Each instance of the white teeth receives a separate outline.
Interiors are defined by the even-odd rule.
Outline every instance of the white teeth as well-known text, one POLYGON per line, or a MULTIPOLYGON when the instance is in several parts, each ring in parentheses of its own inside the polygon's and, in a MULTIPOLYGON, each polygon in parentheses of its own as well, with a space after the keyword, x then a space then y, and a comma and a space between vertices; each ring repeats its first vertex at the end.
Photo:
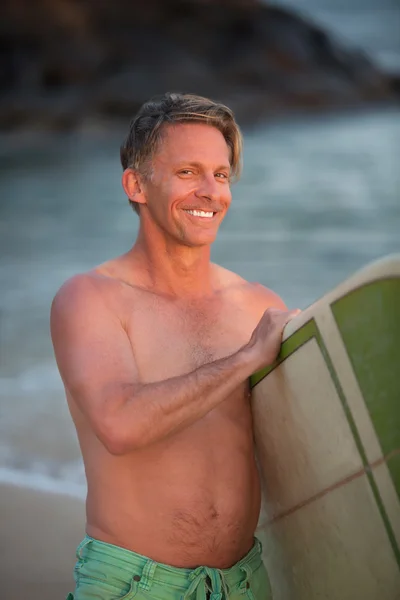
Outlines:
POLYGON ((208 212, 200 210, 187 210, 185 211, 194 216, 210 218, 212 218, 214 213, 212 212, 208 212))

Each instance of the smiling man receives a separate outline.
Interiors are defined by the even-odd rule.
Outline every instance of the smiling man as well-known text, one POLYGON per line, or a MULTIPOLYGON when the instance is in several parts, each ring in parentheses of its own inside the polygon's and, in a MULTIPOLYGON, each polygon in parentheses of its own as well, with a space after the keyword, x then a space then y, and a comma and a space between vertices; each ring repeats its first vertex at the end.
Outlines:
POLYGON ((248 379, 251 374, 276 359, 284 326, 298 311, 288 312, 278 295, 260 285, 250 283, 210 261, 210 247, 231 204, 230 181, 239 175, 241 158, 241 135, 231 111, 221 104, 193 95, 168 94, 145 104, 133 120, 121 153, 124 189, 140 220, 139 234, 132 248, 125 254, 67 281, 58 292, 52 305, 51 326, 54 349, 83 456, 88 484, 86 536, 77 550, 75 599, 110 599, 165 600, 197 599, 228 600, 268 600, 271 596, 267 574, 262 563, 260 543, 254 537, 260 509, 260 487, 254 452, 248 379))

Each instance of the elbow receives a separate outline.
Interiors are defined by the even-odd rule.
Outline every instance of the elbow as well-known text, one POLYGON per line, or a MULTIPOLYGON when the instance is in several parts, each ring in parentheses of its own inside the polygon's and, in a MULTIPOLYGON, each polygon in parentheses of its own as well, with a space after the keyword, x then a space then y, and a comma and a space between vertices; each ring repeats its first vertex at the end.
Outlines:
POLYGON ((109 420, 104 420, 98 428, 97 436, 108 452, 114 456, 122 456, 139 449, 143 446, 143 442, 134 430, 130 429, 128 432, 124 423, 119 422, 114 419, 107 419, 109 420))

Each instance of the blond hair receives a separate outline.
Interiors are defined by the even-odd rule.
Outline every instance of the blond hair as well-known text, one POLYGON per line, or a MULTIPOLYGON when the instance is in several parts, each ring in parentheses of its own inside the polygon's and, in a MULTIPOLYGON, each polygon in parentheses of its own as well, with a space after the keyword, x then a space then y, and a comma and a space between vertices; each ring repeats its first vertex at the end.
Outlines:
MULTIPOLYGON (((231 177, 236 180, 240 176, 242 164, 242 136, 231 109, 224 105, 213 101, 207 98, 191 94, 167 93, 163 95, 152 98, 143 105, 130 123, 129 132, 120 150, 120 158, 123 169, 131 168, 135 170, 145 179, 151 178, 152 170, 152 160, 162 138, 165 125, 183 123, 203 123, 214 127, 221 132, 230 150, 231 177)), ((128 200, 137 213, 139 205, 135 201, 128 200)))

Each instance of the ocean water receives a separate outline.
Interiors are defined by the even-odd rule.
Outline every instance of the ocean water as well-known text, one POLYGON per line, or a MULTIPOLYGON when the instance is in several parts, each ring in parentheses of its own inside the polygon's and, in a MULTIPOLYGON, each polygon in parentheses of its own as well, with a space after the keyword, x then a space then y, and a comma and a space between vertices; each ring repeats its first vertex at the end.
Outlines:
MULTIPOLYGON (((74 431, 53 357, 48 325, 50 304, 55 292, 66 278, 127 250, 133 244, 138 222, 122 193, 118 151, 124 132, 115 129, 42 137, 6 137, 0 141, 0 481, 83 497, 85 493, 84 472, 74 431)), ((290 307, 304 308, 366 263, 391 253, 400 252, 400 112, 394 108, 288 120, 260 126, 245 134, 245 167, 242 179, 233 189, 233 204, 213 248, 213 260, 253 281, 259 281, 277 291, 290 307)), ((320 2, 335 15, 334 2, 320 2)), ((377 35, 385 46, 385 31, 377 35)))
POLYGON ((361 48, 371 56, 378 65, 390 71, 399 72, 400 68, 400 5, 398 0, 336 0, 274 0, 275 4, 289 7, 312 19, 334 35, 337 39, 355 47, 361 48))

